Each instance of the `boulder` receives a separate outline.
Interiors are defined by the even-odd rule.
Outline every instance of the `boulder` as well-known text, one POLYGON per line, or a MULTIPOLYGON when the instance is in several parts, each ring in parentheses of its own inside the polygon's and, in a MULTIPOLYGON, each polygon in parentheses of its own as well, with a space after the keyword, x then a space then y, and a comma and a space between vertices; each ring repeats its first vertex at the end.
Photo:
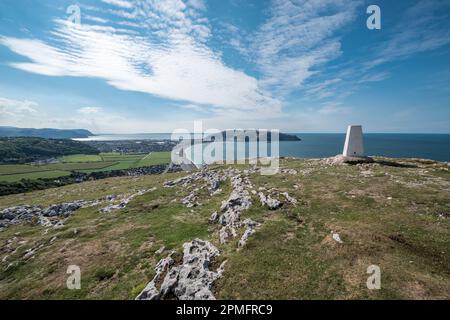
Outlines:
POLYGON ((222 274, 224 267, 224 263, 215 271, 210 270, 211 261, 220 254, 218 249, 208 241, 197 239, 183 244, 183 259, 180 265, 174 265, 174 261, 170 256, 160 261, 155 268, 156 274, 154 278, 138 296, 136 299, 141 300, 148 300, 163 299, 169 296, 174 296, 181 300, 213 300, 215 298, 211 290, 213 284, 222 274), (162 278, 165 273, 165 275, 159 290, 156 285, 162 278))

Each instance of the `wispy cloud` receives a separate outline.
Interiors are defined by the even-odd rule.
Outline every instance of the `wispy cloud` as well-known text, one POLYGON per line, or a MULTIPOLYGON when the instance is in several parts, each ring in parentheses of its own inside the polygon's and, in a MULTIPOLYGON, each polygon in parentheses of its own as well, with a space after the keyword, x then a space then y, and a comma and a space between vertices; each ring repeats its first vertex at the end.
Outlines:
POLYGON ((2 116, 9 115, 13 115, 21 113, 35 113, 37 112, 36 107, 39 105, 35 102, 26 100, 16 100, 5 98, 0 97, 0 113, 2 116))
POLYGON ((352 110, 348 107, 344 107, 341 102, 331 102, 329 103, 325 103, 321 105, 323 106, 319 109, 319 113, 324 115, 347 114, 352 110))
POLYGON ((38 111, 38 103, 33 101, 23 100, 18 100, 0 97, 0 125, 9 126, 15 125, 20 126, 28 123, 28 121, 37 117, 41 114, 38 111))
MULTIPOLYGON (((78 25, 62 20, 55 20, 55 28, 49 41, 8 37, 1 37, 0 42, 18 54, 28 58, 30 62, 10 63, 13 67, 30 72, 50 76, 90 77, 104 79, 111 85, 122 90, 142 92, 169 99, 189 102, 193 104, 206 105, 229 109, 252 110, 271 109, 275 114, 281 107, 281 102, 262 91, 257 79, 225 65, 218 54, 203 43, 210 34, 207 20, 200 15, 205 5, 200 1, 188 1, 173 0, 169 1, 136 1, 130 11, 125 11, 135 18, 134 22, 144 26, 146 32, 153 30, 152 37, 137 35, 115 27, 84 24, 78 25)), ((122 1, 108 1, 108 3, 128 9, 122 1)))
MULTIPOLYGON (((46 30, 47 38, 24 38, 0 36, 0 43, 29 61, 10 62, 11 67, 37 74, 56 77, 63 76, 97 78, 120 90, 140 92, 172 100, 166 107, 176 105, 203 116, 210 111, 215 115, 214 121, 251 121, 273 119, 282 122, 290 115, 282 112, 283 103, 290 98, 291 92, 315 104, 313 110, 318 117, 347 113, 349 109, 343 101, 347 96, 372 83, 386 80, 395 71, 383 68, 387 63, 440 48, 450 43, 450 30, 441 26, 449 19, 449 2, 439 0, 419 1, 400 16, 397 25, 383 31, 386 40, 369 48, 361 48, 347 56, 342 56, 344 50, 355 50, 351 46, 343 48, 342 42, 357 14, 365 14, 362 0, 271 0, 260 25, 254 30, 244 30, 230 23, 221 22, 222 36, 245 60, 247 73, 232 66, 233 59, 223 59, 221 48, 213 45, 216 30, 213 19, 208 20, 208 3, 202 0, 102 0, 100 4, 81 5, 83 25, 78 25, 56 18, 52 30, 46 30)), ((94 107, 81 108, 78 113, 106 126, 102 118, 108 112, 94 107)), ((302 104, 298 109, 310 107, 302 104)))
POLYGON ((380 53, 377 56, 372 62, 368 63, 368 67, 371 68, 384 63, 399 59, 406 58, 414 54, 435 50, 445 45, 450 44, 450 29, 441 27, 450 19, 449 9, 450 5, 449 1, 435 0, 421 0, 404 12, 393 32, 389 39, 378 46, 376 51, 380 53))
POLYGON ((329 68, 305 85, 307 96, 320 100, 330 98, 340 100, 358 91, 362 87, 370 83, 384 81, 393 74, 382 69, 386 64, 394 61, 406 59, 414 55, 435 50, 450 44, 450 29, 443 27, 450 19, 449 11, 450 5, 449 1, 433 0, 420 0, 401 14, 394 26, 381 30, 387 35, 385 40, 380 43, 376 43, 374 47, 366 48, 367 52, 361 53, 361 58, 357 58, 329 68))
POLYGON ((263 75, 262 81, 266 88, 288 92, 298 88, 310 77, 316 73, 316 68, 338 57, 341 53, 341 44, 337 32, 352 20, 360 1, 347 1, 325 0, 312 1, 300 0, 274 0, 268 21, 261 26, 253 42, 254 51, 257 52, 257 63, 263 75))
POLYGON ((78 108, 77 112, 83 114, 97 114, 101 112, 102 110, 102 108, 98 107, 83 107, 79 109, 78 108))
POLYGON ((129 9, 133 7, 133 5, 130 1, 122 0, 100 0, 104 3, 123 8, 127 8, 129 9))

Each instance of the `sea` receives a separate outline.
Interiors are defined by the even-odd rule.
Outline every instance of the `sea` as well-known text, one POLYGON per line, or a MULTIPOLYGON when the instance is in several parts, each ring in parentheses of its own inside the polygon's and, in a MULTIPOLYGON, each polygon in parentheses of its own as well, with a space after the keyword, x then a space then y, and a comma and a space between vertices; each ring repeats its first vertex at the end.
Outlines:
MULTIPOLYGON (((365 154, 369 156, 383 156, 395 158, 419 158, 450 162, 450 134, 403 134, 381 133, 364 133, 364 140, 365 154)), ((288 157, 309 158, 317 158, 330 157, 342 153, 345 140, 345 134, 335 133, 290 133, 299 137, 302 141, 280 141, 280 156, 288 157)), ((82 139, 76 139, 80 141, 104 141, 127 140, 157 140, 170 139, 172 134, 166 133, 150 133, 148 134, 102 134, 82 139)))

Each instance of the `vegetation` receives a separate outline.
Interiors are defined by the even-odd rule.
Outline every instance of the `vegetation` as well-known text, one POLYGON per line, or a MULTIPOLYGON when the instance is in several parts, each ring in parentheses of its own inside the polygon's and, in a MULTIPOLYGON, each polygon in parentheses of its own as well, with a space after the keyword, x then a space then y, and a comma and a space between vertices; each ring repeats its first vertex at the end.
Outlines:
POLYGON ((12 127, 0 126, 0 137, 38 137, 50 139, 63 139, 82 138, 86 138, 93 135, 90 131, 82 129, 44 129, 22 128, 12 127))
POLYGON ((27 137, 17 137, 15 138, 0 138, 0 163, 6 164, 9 163, 26 163, 49 158, 75 154, 97 154, 99 153, 95 148, 77 141, 63 139, 61 140, 27 137))
POLYGON ((52 204, 78 200, 94 200, 110 194, 129 194, 139 189, 158 188, 133 199, 126 208, 106 214, 98 213, 99 207, 81 209, 68 219, 62 228, 46 228, 29 224, 11 226, 0 233, 0 299, 28 298, 56 299, 133 299, 153 277, 155 264, 173 249, 181 252, 183 242, 198 238, 212 241, 221 251, 220 261, 227 260, 223 277, 214 286, 215 297, 224 299, 450 299, 450 202, 450 176, 448 164, 403 161, 403 166, 393 166, 391 162, 360 166, 330 166, 318 161, 286 159, 281 162, 282 167, 296 169, 298 174, 280 173, 274 176, 251 175, 250 179, 256 190, 261 187, 286 191, 300 202, 296 205, 286 205, 273 212, 261 206, 257 195, 251 195, 253 206, 243 213, 242 219, 251 218, 263 224, 243 249, 236 251, 237 240, 221 245, 217 239, 218 225, 209 223, 210 216, 230 194, 230 181, 221 182, 221 192, 211 197, 205 187, 199 190, 200 207, 186 208, 179 200, 190 193, 189 188, 201 188, 204 182, 197 182, 191 187, 163 188, 164 181, 187 175, 180 173, 152 176, 111 178, 62 187, 52 190, 0 197, 0 208, 26 204, 47 206, 52 204), (67 265, 79 265, 82 271, 81 290, 66 289, 67 265), (367 290, 367 267, 374 264, 381 267, 381 290, 367 290), (42 245, 32 259, 24 259, 25 251, 42 245), (344 243, 335 242, 330 236, 337 232, 344 243), (167 247, 165 253, 155 253, 163 246, 167 247))
MULTIPOLYGON (((59 159, 59 162, 45 165, 29 165, 25 164, 7 165, 0 165, 0 182, 4 182, 13 183, 25 180, 49 179, 68 176, 74 173, 83 173, 88 174, 96 172, 105 172, 117 170, 124 170, 132 168, 138 168, 170 163, 170 152, 156 152, 149 154, 126 154, 122 155, 117 153, 103 153, 96 155, 77 154, 63 157, 59 159)), ((12 184, 10 188, 15 188, 12 184)))
POLYGON ((66 163, 86 162, 90 162, 103 161, 104 160, 100 155, 96 154, 92 155, 82 154, 74 154, 76 155, 71 155, 62 157, 61 162, 66 163))

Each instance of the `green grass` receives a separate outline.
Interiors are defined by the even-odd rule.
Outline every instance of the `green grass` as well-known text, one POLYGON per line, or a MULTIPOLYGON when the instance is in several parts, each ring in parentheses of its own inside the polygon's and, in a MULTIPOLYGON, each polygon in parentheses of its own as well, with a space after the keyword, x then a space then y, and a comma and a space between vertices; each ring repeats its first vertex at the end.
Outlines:
POLYGON ((68 171, 56 170, 50 170, 52 171, 47 171, 35 172, 19 174, 8 175, 4 175, 0 176, 0 181, 9 182, 18 182, 22 180, 23 179, 27 179, 34 180, 44 178, 56 178, 70 175, 72 173, 68 171))
POLYGON ((83 162, 63 163, 59 163, 40 166, 26 165, 0 165, 0 175, 12 175, 29 173, 38 172, 55 171, 59 170, 66 171, 74 171, 96 169, 102 169, 118 164, 118 162, 106 161, 101 162, 83 162))
POLYGON ((449 193, 450 176, 447 167, 428 165, 422 168, 404 168, 374 165, 368 166, 374 177, 366 178, 361 175, 362 167, 352 166, 333 167, 306 160, 282 160, 280 165, 298 170, 298 175, 279 174, 274 176, 252 175, 250 179, 255 188, 263 187, 286 191, 300 201, 297 206, 287 205, 276 211, 270 211, 260 205, 257 196, 252 196, 252 207, 243 213, 241 219, 250 217, 263 224, 242 250, 236 251, 237 239, 223 245, 218 242, 217 235, 220 225, 208 223, 209 217, 231 193, 229 180, 221 184, 222 193, 210 197, 201 181, 189 187, 163 188, 164 181, 187 175, 181 172, 152 176, 111 178, 25 194, 0 197, 0 208, 23 204, 46 206, 52 204, 82 199, 91 200, 110 194, 130 194, 136 189, 157 187, 156 191, 134 198, 126 208, 106 214, 99 213, 97 207, 81 209, 67 220, 64 227, 44 232, 45 228, 28 224, 12 226, 0 233, 0 272, 0 299, 133 299, 154 276, 154 265, 172 249, 181 254, 182 244, 195 238, 210 240, 220 249, 221 255, 214 265, 226 260, 224 277, 214 284, 214 295, 220 299, 450 299, 450 219, 438 218, 438 213, 450 212, 449 193), (79 265, 82 271, 82 290, 66 290, 67 268, 69 264, 79 265), (379 265, 382 273, 381 290, 367 290, 367 267, 372 264, 379 265), (198 187, 200 207, 186 208, 179 200, 198 187), (23 259, 24 251, 44 244, 29 261, 23 259), (339 233, 344 243, 339 245, 331 237, 332 232, 339 233), (164 245, 167 251, 162 254, 154 253, 164 245), (15 237, 10 249, 6 251, 7 242, 15 237), (56 240, 50 244, 49 240, 56 236, 56 240))
POLYGON ((47 167, 48 166, 44 166, 24 165, 21 164, 17 165, 0 165, 0 175, 5 175, 25 173, 38 172, 52 170, 47 167))
POLYGON ((132 168, 149 166, 161 164, 166 164, 170 163, 170 152, 155 152, 150 154, 126 154, 122 155, 118 153, 103 153, 99 155, 74 155, 61 158, 59 163, 39 166, 27 165, 0 165, 0 181, 11 182, 16 182, 22 179, 55 178, 62 172, 62 176, 70 174, 70 171, 74 171, 88 173, 103 171, 122 170, 132 168))
POLYGON ((171 152, 155 152, 148 155, 147 155, 140 160, 140 161, 135 164, 135 167, 142 167, 149 166, 153 165, 166 164, 170 163, 171 159, 171 152))
POLYGON ((99 155, 86 155, 83 154, 79 155, 73 155, 62 157, 61 161, 64 162, 89 162, 102 161, 102 157, 99 155))
POLYGON ((148 154, 129 154, 109 153, 101 153, 100 156, 102 157, 103 161, 124 161, 139 160, 146 156, 148 154))

